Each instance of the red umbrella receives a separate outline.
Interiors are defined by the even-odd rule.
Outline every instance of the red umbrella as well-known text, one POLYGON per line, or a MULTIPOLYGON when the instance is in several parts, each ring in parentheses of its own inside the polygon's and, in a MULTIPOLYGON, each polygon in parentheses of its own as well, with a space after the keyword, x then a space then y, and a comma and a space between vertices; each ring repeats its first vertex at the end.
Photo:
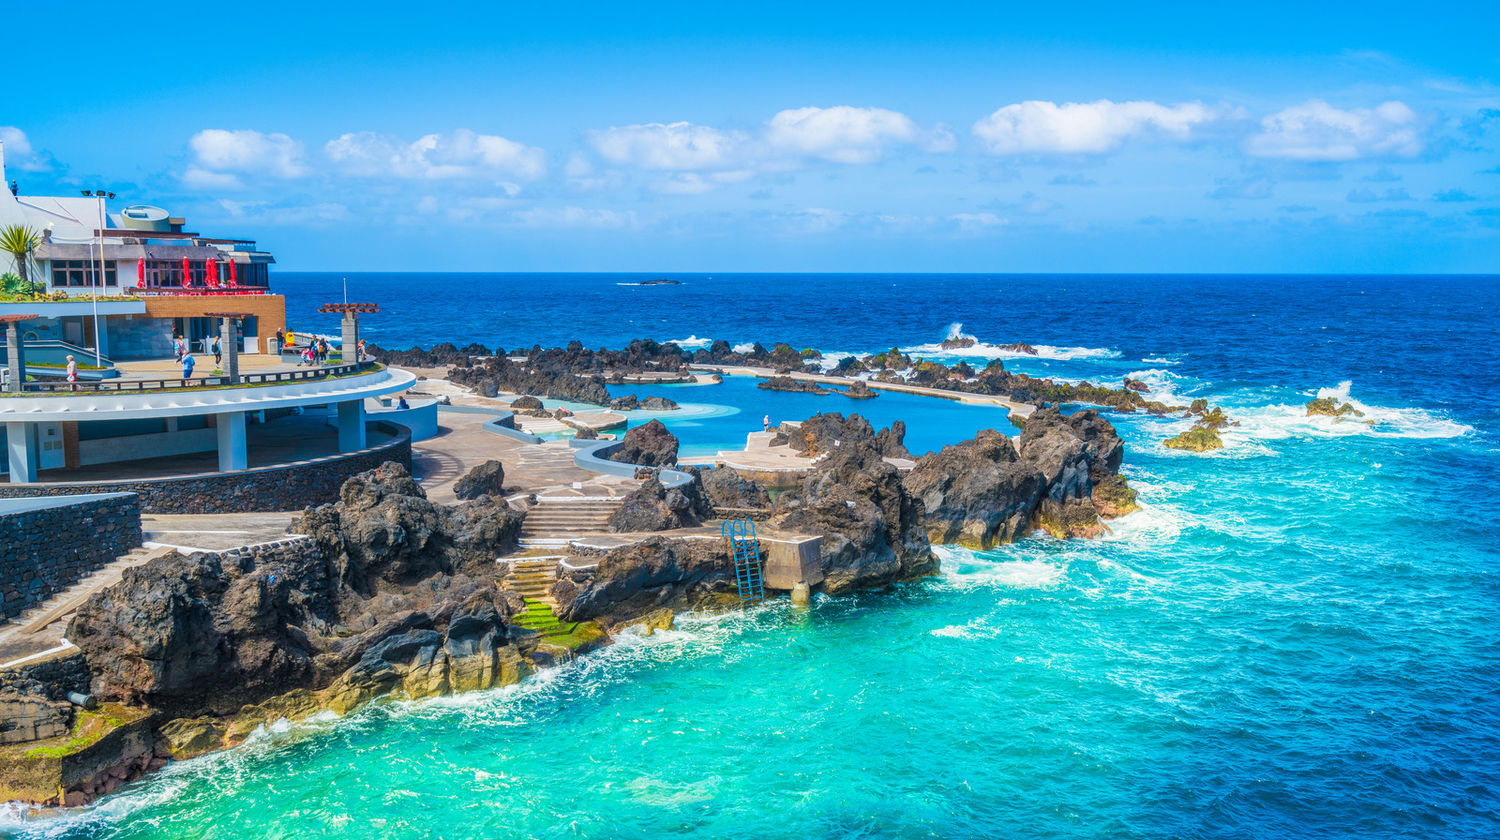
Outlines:
POLYGON ((138 285, 144 285, 145 275, 145 262, 144 257, 138 258, 137 271, 138 285))
POLYGON ((238 288, 239 286, 237 280, 236 265, 235 261, 231 259, 228 263, 228 284, 230 288, 238 288))
POLYGON ((209 259, 205 261, 205 276, 207 285, 212 288, 219 289, 218 274, 218 263, 217 259, 209 259))
POLYGON ((190 263, 188 258, 184 257, 182 260, 182 280, 181 284, 184 289, 190 287, 191 283, 190 263))

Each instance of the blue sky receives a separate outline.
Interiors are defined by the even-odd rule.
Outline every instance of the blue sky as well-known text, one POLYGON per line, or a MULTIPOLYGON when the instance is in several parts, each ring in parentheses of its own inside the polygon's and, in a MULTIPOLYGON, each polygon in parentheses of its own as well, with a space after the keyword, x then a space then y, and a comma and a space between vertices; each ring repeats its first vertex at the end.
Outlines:
POLYGON ((188 217, 191 230, 258 238, 289 270, 958 271, 1495 272, 1500 260, 1500 11, 1494 3, 1187 4, 1147 8, 1126 4, 707 4, 349 5, 267 2, 253 6, 68 4, 64 38, 57 8, 34 4, 6 11, 8 67, 20 80, 0 112, 9 173, 32 195, 100 186, 188 217))

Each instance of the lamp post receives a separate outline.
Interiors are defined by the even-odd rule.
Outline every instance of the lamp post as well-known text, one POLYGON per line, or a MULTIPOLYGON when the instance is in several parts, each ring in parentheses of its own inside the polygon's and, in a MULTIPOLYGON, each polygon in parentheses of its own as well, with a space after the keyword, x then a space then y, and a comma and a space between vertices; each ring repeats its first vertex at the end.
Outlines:
MULTIPOLYGON (((98 261, 93 267, 96 288, 93 295, 92 313, 94 338, 95 367, 102 367, 102 356, 100 348, 101 338, 98 313, 98 296, 103 291, 104 281, 103 273, 105 269, 104 248, 104 228, 105 219, 104 202, 106 197, 113 199, 116 194, 103 190, 85 191, 81 193, 86 197, 97 197, 98 215, 98 227, 96 231, 98 242, 98 261)), ((92 249, 91 250, 91 263, 94 263, 92 249)))

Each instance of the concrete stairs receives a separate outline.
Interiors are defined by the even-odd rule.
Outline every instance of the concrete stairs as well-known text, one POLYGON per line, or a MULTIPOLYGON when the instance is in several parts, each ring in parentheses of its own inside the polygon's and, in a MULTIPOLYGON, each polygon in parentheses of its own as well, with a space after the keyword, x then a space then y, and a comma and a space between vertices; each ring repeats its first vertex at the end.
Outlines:
POLYGON ((134 550, 75 582, 72 586, 55 594, 46 601, 22 614, 9 623, 0 626, 0 667, 13 664, 18 660, 28 660, 69 646, 63 637, 68 621, 91 595, 121 581, 125 570, 145 563, 154 558, 174 553, 174 548, 163 546, 143 546, 134 550))
POLYGON ((551 587, 556 582, 558 565, 565 558, 561 555, 510 557, 511 569, 505 580, 513 590, 522 595, 525 605, 523 611, 512 618, 514 624, 538 633, 543 643, 571 650, 593 635, 580 636, 580 623, 559 621, 554 612, 555 602, 551 595, 551 587))
POLYGON ((523 524, 519 539, 522 548, 558 548, 566 546, 574 539, 585 536, 608 533, 608 520, 621 504, 621 498, 603 497, 540 497, 529 511, 523 524))

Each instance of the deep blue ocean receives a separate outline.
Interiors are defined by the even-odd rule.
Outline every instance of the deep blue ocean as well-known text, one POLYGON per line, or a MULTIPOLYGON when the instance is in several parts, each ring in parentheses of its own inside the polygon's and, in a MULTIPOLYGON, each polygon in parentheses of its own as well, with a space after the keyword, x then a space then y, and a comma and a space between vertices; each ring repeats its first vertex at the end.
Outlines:
MULTIPOLYGON (((681 616, 678 630, 623 642, 513 688, 416 703, 392 703, 260 734, 243 748, 182 763, 67 817, 30 823, 0 811, 0 836, 90 838, 663 838, 1488 838, 1500 832, 1500 277, 671 275, 681 286, 621 286, 662 275, 348 275, 348 298, 382 304, 363 329, 380 346, 476 341, 512 350, 535 343, 619 346, 631 339, 791 343, 837 354, 891 348, 946 359, 935 344, 955 328, 981 341, 963 357, 1035 374, 1112 384, 1131 374, 1169 402, 1205 396, 1237 420, 1222 451, 1205 456, 1166 450, 1160 442, 1187 425, 1179 419, 1110 415, 1128 442, 1124 470, 1144 503, 1101 540, 1061 542, 1039 536, 987 553, 944 548, 941 576, 883 592, 820 599, 805 611, 778 602, 743 614, 681 616), (1370 423, 1304 417, 1303 403, 1322 393, 1355 402, 1370 423), (1022 340, 1041 354, 1019 358, 993 346, 1022 340)), ((912 449, 924 452, 991 426, 1010 432, 1001 411, 889 393, 869 402, 758 391, 749 380, 630 391, 668 394, 685 408, 662 416, 692 453, 739 446, 765 413, 792 420, 822 409, 907 421, 912 449)), ((336 332, 317 304, 344 299, 341 274, 275 274, 296 331, 336 332)))

